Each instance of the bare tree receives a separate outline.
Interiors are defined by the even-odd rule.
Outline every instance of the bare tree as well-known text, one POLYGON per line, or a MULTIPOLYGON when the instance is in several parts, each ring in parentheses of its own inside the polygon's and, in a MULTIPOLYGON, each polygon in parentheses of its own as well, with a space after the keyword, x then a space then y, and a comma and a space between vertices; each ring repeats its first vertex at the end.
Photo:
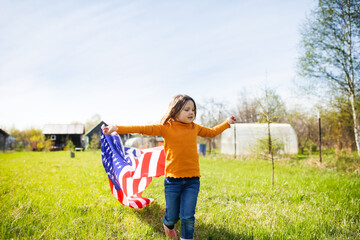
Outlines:
MULTIPOLYGON (((224 103, 218 102, 213 99, 213 98, 209 98, 211 99, 207 99, 204 103, 198 105, 198 118, 201 124, 207 127, 213 127, 223 122, 229 114, 229 112, 226 107, 224 103)), ((215 140, 218 138, 209 138, 208 140, 209 146, 209 150, 211 151, 214 146, 215 140)))
POLYGON ((252 99, 248 97, 247 93, 244 91, 239 94, 237 103, 234 111, 236 115, 236 118, 238 122, 247 123, 253 123, 258 122, 260 118, 260 114, 258 110, 258 105, 256 99, 252 99))
POLYGON ((304 150, 307 146, 309 142, 312 143, 316 142, 317 137, 316 124, 316 119, 310 115, 303 112, 301 112, 295 108, 289 112, 289 122, 294 129, 297 134, 298 140, 298 144, 302 154, 304 153, 304 150))
POLYGON ((272 185, 274 185, 274 168, 275 170, 274 157, 273 144, 271 136, 271 122, 276 119, 277 119, 286 112, 284 104, 281 99, 279 95, 276 94, 275 90, 266 87, 264 90, 263 95, 262 97, 257 99, 258 106, 260 107, 260 111, 263 121, 267 123, 268 125, 268 152, 271 158, 272 164, 272 185))

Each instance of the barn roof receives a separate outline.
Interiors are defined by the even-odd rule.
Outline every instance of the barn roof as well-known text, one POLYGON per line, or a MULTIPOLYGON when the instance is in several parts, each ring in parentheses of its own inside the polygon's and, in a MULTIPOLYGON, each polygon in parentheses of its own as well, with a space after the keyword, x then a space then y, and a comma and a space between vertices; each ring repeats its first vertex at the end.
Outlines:
POLYGON ((7 137, 8 135, 9 137, 9 134, 3 130, 1 128, 0 130, 0 134, 1 134, 7 137))
POLYGON ((43 129, 43 134, 84 134, 84 125, 82 124, 46 124, 43 129))

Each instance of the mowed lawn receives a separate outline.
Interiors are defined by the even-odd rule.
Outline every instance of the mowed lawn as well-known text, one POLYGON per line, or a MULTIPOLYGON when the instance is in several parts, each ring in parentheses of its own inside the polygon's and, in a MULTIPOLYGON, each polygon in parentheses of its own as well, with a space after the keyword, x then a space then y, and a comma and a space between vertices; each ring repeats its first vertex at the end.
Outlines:
MULTIPOLYGON (((271 165, 270 161, 249 159, 236 160, 218 155, 200 159, 202 178, 196 216, 195 239, 360 239, 360 173, 348 173, 302 164, 306 160, 284 161, 276 162, 275 171, 275 187, 271 186, 271 165)), ((163 189, 163 177, 155 178, 143 195, 156 199, 148 208, 135 210, 121 205, 111 194, 106 174, 102 165, 100 152, 76 152, 75 158, 70 158, 69 152, 38 152, 0 153, 0 239, 165 239, 161 221, 165 211, 165 205, 163 189)), ((176 227, 179 236, 180 223, 176 227)))

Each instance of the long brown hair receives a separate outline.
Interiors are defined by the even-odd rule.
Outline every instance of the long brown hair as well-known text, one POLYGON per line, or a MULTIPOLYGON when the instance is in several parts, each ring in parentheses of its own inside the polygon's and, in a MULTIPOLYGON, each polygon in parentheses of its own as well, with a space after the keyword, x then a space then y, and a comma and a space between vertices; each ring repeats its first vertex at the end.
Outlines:
POLYGON ((186 103, 189 100, 193 102, 194 106, 194 112, 196 118, 196 106, 195 101, 189 96, 184 94, 180 94, 175 96, 174 96, 169 105, 169 107, 167 112, 163 117, 161 121, 161 124, 165 124, 170 120, 174 120, 176 115, 179 113, 186 103))

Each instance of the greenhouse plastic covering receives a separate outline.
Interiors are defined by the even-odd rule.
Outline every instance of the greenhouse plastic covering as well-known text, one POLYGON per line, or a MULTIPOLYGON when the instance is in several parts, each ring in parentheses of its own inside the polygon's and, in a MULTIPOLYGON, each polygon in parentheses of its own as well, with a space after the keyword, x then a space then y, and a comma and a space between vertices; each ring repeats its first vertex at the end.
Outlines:
MULTIPOLYGON (((223 132, 221 136, 221 153, 228 154, 235 154, 236 149, 236 155, 247 155, 255 153, 259 150, 259 145, 262 139, 264 144, 267 144, 266 139, 268 139, 268 123, 261 124, 245 123, 239 123, 235 124, 232 124, 231 128, 223 132)), ((290 124, 276 123, 270 123, 270 131, 273 142, 281 146, 280 153, 285 154, 298 154, 298 142, 296 133, 290 124)))

